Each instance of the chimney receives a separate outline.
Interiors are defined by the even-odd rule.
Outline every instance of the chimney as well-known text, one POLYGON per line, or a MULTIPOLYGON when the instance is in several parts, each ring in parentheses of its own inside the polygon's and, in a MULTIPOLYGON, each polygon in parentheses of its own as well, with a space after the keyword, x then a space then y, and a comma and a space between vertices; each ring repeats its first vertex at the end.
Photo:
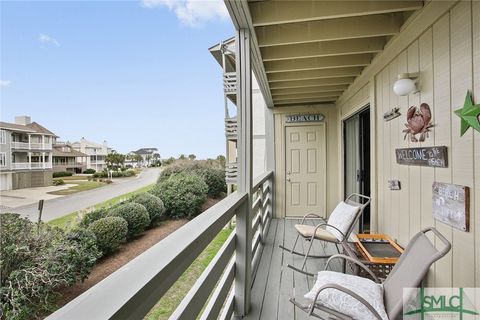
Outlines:
POLYGON ((29 116, 15 116, 15 124, 22 125, 27 125, 31 123, 31 117, 29 116))

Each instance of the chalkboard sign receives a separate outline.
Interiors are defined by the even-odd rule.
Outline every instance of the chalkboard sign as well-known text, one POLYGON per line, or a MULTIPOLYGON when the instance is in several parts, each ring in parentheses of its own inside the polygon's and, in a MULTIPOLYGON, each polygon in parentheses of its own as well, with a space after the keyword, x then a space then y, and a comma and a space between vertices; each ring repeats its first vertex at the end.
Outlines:
POLYGON ((396 149, 396 160, 398 164, 409 165, 425 166, 432 167, 441 167, 446 168, 448 164, 447 146, 438 146, 438 147, 434 147, 406 148, 396 149))
POLYGON ((433 204, 432 202, 433 215, 436 220, 438 220, 463 231, 469 231, 469 188, 466 186, 434 182, 432 188, 432 195, 433 204))

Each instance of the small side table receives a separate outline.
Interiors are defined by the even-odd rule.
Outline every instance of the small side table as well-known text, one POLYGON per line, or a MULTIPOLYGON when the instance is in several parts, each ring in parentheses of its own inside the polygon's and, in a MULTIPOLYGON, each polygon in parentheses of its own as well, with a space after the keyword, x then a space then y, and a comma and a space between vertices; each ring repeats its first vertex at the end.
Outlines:
MULTIPOLYGON (((366 257, 363 254, 359 249, 356 242, 344 242, 342 245, 343 250, 343 254, 360 261, 364 264, 377 276, 379 280, 383 282, 394 267, 395 263, 384 263, 372 262, 366 257)), ((362 277, 371 278, 363 269, 359 268, 356 264, 349 262, 348 264, 353 273, 362 277)), ((346 265, 344 262, 343 269, 344 274, 346 270, 346 265)))

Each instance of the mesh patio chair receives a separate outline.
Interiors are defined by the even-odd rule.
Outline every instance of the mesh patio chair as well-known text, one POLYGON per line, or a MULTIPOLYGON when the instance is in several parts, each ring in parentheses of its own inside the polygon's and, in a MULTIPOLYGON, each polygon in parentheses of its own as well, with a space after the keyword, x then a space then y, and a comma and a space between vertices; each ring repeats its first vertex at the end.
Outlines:
MULTIPOLYGON (((289 299, 294 305, 311 316, 323 319, 318 310, 341 319, 370 319, 393 320, 402 318, 403 298, 409 299, 414 297, 415 291, 411 290, 404 296, 403 288, 419 288, 423 280, 432 264, 447 254, 451 248, 449 241, 432 226, 419 232, 411 239, 405 251, 384 282, 380 285, 376 276, 362 263, 355 259, 340 254, 332 256, 326 263, 325 270, 319 272, 314 287, 304 296, 309 303, 303 304, 293 298, 289 299), (336 272, 328 271, 329 263, 335 259, 344 259, 356 264, 370 275, 374 281, 353 275, 336 272), (425 234, 431 231, 444 245, 438 251, 425 234)), ((314 277, 315 275, 288 265, 292 269, 305 275, 314 277)))
POLYGON ((358 220, 362 215, 364 210, 370 202, 370 197, 354 193, 347 197, 345 201, 340 202, 330 215, 329 219, 326 221, 318 215, 314 214, 308 214, 304 216, 300 224, 294 226, 298 234, 291 249, 285 247, 281 245, 278 247, 289 251, 293 254, 304 256, 303 264, 301 269, 303 270, 308 258, 328 258, 332 255, 309 255, 314 239, 323 241, 322 245, 325 253, 327 243, 334 243, 338 253, 339 251, 338 245, 345 241, 347 241, 355 226, 358 220), (295 250, 298 240, 301 237, 310 242, 306 252, 302 253, 295 250), (319 218, 322 222, 315 226, 304 223, 309 218, 319 218))

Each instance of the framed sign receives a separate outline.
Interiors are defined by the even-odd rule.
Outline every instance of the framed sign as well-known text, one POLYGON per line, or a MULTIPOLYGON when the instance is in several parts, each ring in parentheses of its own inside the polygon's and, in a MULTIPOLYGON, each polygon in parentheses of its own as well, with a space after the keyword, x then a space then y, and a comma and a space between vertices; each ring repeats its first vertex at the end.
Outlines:
POLYGON ((432 202, 433 216, 436 220, 440 221, 460 230, 468 232, 469 230, 469 187, 451 184, 442 183, 438 182, 434 182, 432 188, 432 202))
POLYGON ((319 113, 320 114, 305 114, 287 115, 286 118, 286 123, 295 123, 314 122, 320 122, 324 121, 325 117, 323 114, 319 113))
POLYGON ((409 148, 403 148, 395 150, 396 156, 396 161, 398 164, 409 165, 425 166, 430 167, 441 167, 445 168, 448 167, 448 161, 447 146, 439 146, 437 147, 431 147, 409 148))
POLYGON ((388 180, 388 188, 391 190, 401 190, 401 188, 400 181, 398 180, 388 180))

